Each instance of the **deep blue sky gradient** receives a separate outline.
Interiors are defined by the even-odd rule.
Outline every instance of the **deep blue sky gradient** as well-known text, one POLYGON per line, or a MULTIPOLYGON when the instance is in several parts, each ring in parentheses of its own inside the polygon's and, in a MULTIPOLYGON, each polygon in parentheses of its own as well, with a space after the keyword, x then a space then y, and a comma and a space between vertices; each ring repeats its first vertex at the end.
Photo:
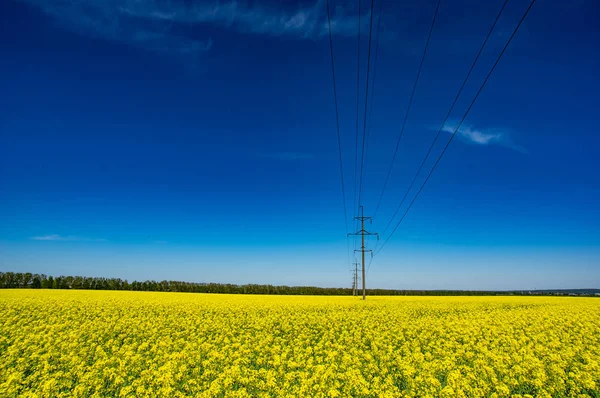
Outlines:
MULTIPOLYGON (((331 75, 324 2, 246 3, 164 3, 150 0, 120 2, 9 0, 0 4, 0 270, 151 279, 333 286, 350 285, 340 184, 331 75)), ((600 6, 593 0, 560 1, 538 0, 421 196, 385 249, 372 261, 368 286, 394 288, 510 289, 600 287, 600 136, 598 131, 600 96, 600 6)), ((371 229, 382 232, 442 121, 502 1, 443 0, 389 187, 371 229)), ((436 1, 385 3, 367 155, 363 195, 366 215, 373 213, 395 145, 436 1)), ((349 218, 353 202, 356 93, 356 3, 333 2, 334 45, 349 218)), ((529 1, 511 0, 450 120, 457 123, 529 1)), ((362 35, 361 94, 363 101, 368 35, 362 35)), ((444 132, 436 156, 451 134, 444 132)), ((368 1, 363 1, 363 23, 367 18, 368 1)))

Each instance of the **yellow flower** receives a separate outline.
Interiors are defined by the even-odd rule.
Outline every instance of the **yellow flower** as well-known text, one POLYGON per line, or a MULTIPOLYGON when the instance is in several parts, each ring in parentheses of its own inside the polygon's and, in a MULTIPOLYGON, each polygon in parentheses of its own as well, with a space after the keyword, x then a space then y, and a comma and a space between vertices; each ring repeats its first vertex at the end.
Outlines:
POLYGON ((0 296, 0 397, 218 397, 507 397, 598 396, 600 390, 600 300, 591 298, 549 297, 371 297, 365 303, 352 297, 257 296, 98 291, 2 290, 0 296))

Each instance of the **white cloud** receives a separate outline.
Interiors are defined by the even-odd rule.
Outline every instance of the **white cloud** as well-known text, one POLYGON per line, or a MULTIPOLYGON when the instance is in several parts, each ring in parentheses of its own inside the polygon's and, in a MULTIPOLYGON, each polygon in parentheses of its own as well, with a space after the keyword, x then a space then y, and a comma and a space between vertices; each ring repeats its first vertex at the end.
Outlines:
MULTIPOLYGON (((514 143, 508 131, 496 129, 477 129, 470 126, 461 126, 459 130, 456 133, 459 137, 468 142, 478 145, 499 145, 513 149, 526 154, 526 150, 522 147, 514 143)), ((443 131, 452 134, 456 132, 456 125, 447 125, 443 127, 443 131)))
POLYGON ((38 236, 36 236, 31 238, 32 240, 51 241, 64 240, 64 238, 59 235, 53 234, 52 235, 38 236))
MULTIPOLYGON (((120 6, 121 2, 114 0, 101 1, 91 0, 20 0, 38 8, 44 13, 53 18, 62 26, 81 34, 113 41, 123 42, 133 46, 156 52, 183 54, 198 53, 210 49, 213 41, 209 38, 196 39, 177 32, 169 24, 151 23, 147 20, 127 15, 120 6)), ((124 4, 137 2, 134 0, 124 1, 124 4)))
MULTIPOLYGON (((285 1, 269 8, 261 4, 251 5, 236 1, 215 1, 204 3, 169 0, 165 1, 153 0, 20 0, 41 10, 67 28, 82 34, 114 41, 124 42, 133 46, 156 52, 182 54, 195 54, 205 52, 211 48, 213 41, 210 37, 195 37, 191 32, 193 28, 209 25, 248 34, 282 36, 294 39, 318 39, 327 33, 325 2, 321 0, 309 5, 292 9, 284 9, 285 1)), ((337 7, 334 11, 331 25, 333 34, 352 36, 356 34, 357 16, 352 14, 352 10, 337 7)), ((368 14, 361 19, 368 23, 368 14)))
MULTIPOLYGON (((259 2, 252 6, 236 1, 215 1, 203 4, 167 1, 163 2, 152 0, 128 0, 119 9, 124 13, 144 19, 151 20, 165 20, 173 23, 196 24, 210 24, 235 30, 242 33, 248 33, 278 36, 288 36, 292 38, 318 38, 328 33, 325 4, 325 0, 316 0, 313 4, 291 9, 284 9, 285 2, 280 2, 278 6, 267 7, 259 2)), ((357 34, 357 21, 356 9, 347 9, 343 7, 334 7, 331 24, 333 34, 353 36, 357 34)), ((366 33, 369 21, 369 10, 361 16, 362 30, 366 33)))
POLYGON ((31 240, 46 241, 74 241, 95 242, 105 242, 105 239, 97 238, 90 238, 70 235, 66 236, 55 234, 49 234, 51 235, 36 236, 32 237, 31 240))
MULTIPOLYGON (((496 142, 502 139, 503 134, 496 132, 486 132, 479 130, 475 130, 469 127, 461 127, 457 133, 461 136, 467 140, 477 144, 486 145, 496 142)), ((454 126, 444 126, 443 131, 453 134, 457 128, 454 126)))

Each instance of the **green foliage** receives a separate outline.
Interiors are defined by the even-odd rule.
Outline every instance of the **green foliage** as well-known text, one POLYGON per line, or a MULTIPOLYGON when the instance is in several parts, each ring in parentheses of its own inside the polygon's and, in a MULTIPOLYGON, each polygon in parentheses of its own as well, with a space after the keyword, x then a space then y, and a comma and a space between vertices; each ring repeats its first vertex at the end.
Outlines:
MULTIPOLYGON (((352 288, 326 288, 307 286, 281 286, 250 284, 244 285, 209 283, 199 283, 176 281, 134 281, 130 283, 126 280, 114 278, 71 276, 62 276, 54 277, 40 274, 5 272, 0 272, 0 288, 25 288, 109 290, 150 291, 204 293, 241 294, 305 295, 352 295, 352 288)), ((529 292, 462 291, 438 290, 405 290, 367 289, 367 295, 372 296, 396 296, 401 295, 424 296, 473 296, 496 295, 519 295, 542 294, 547 295, 566 294, 559 291, 529 292)), ((579 292, 578 295, 594 294, 591 292, 579 292)))

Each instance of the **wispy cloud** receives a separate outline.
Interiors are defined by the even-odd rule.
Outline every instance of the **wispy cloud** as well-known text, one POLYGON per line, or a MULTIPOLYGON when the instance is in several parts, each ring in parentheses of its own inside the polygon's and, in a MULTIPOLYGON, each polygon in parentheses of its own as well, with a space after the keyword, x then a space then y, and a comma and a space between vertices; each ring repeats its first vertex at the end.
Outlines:
MULTIPOLYGON (((20 0, 40 9, 45 14, 53 18, 61 26, 81 34, 113 41, 122 42, 132 46, 156 52, 176 54, 192 54, 204 52, 212 47, 212 38, 196 38, 180 33, 172 24, 160 23, 154 23, 146 18, 136 18, 126 13, 123 9, 123 5, 138 3, 136 0, 127 0, 123 2, 111 0, 20 0)), ((147 1, 138 1, 143 4, 147 1)), ((149 5, 155 1, 150 1, 149 5)))
MULTIPOLYGON (((276 36, 287 36, 298 39, 318 38, 328 33, 325 14, 325 0, 316 0, 314 3, 290 7, 288 2, 280 2, 270 7, 259 3, 249 6, 246 2, 232 1, 215 1, 202 4, 183 2, 162 2, 154 0, 128 0, 118 9, 124 13, 141 19, 193 25, 198 24, 211 24, 218 27, 227 28, 243 33, 261 34, 276 36)), ((333 11, 331 26, 333 34, 352 36, 356 34, 358 19, 355 8, 336 6, 333 11)), ((369 10, 361 17, 365 29, 368 25, 369 10)))
MULTIPOLYGON (((156 52, 186 55, 202 53, 209 50, 214 43, 211 37, 198 37, 196 27, 209 26, 233 30, 240 33, 260 35, 283 36, 295 39, 313 39, 322 37, 327 31, 324 9, 325 1, 319 0, 310 4, 291 8, 287 2, 276 3, 271 8, 261 4, 251 6, 244 2, 219 0, 203 3, 173 0, 169 1, 149 0, 19 0, 38 8, 63 26, 79 33, 108 40, 123 42, 133 46, 156 52)), ((349 10, 336 6, 332 22, 332 32, 338 35, 354 35, 356 31, 357 17, 349 10)), ((362 20, 369 21, 366 15, 362 20)))
MULTIPOLYGON (((489 145, 500 145, 523 153, 527 153, 526 149, 514 142, 509 132, 505 130, 497 129, 481 129, 463 125, 456 133, 462 139, 473 144, 486 146, 489 145)), ((454 134, 456 130, 456 125, 445 125, 442 131, 452 134, 454 134)))
POLYGON ((260 155, 263 157, 275 159, 288 161, 301 160, 309 159, 313 158, 313 155, 309 153, 293 152, 277 152, 273 153, 269 153, 260 155))
POLYGON ((70 235, 66 236, 55 234, 51 234, 49 235, 35 236, 31 238, 32 240, 43 241, 71 241, 92 242, 105 242, 107 239, 96 238, 92 238, 70 235))

